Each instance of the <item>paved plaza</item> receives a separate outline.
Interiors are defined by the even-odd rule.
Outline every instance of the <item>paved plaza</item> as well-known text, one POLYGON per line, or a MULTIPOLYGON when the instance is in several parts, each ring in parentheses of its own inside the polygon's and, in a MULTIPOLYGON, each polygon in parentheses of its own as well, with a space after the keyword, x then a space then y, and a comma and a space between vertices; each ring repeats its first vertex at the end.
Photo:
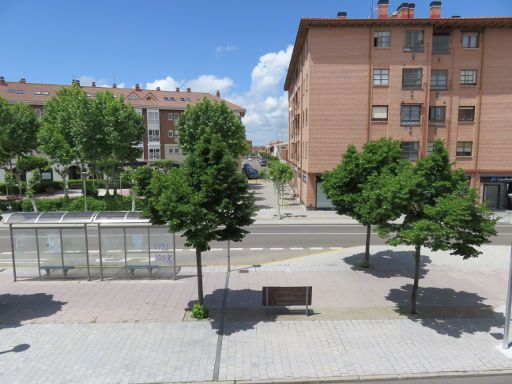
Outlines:
POLYGON ((480 258, 466 261, 443 253, 423 252, 418 316, 405 316, 412 279, 412 250, 404 247, 392 248, 377 245, 373 250, 372 269, 364 271, 357 267, 363 247, 336 250, 253 267, 234 267, 229 276, 221 266, 207 267, 204 274, 205 299, 212 312, 212 320, 192 321, 189 310, 196 297, 195 268, 182 268, 178 280, 42 281, 13 281, 10 268, 4 268, 0 274, 0 383, 149 383, 160 382, 311 379, 315 380, 340 377, 357 379, 385 375, 404 377, 420 374, 503 372, 512 369, 512 356, 508 357, 497 348, 501 341, 509 248, 500 246, 486 246, 480 258), (313 285, 312 315, 306 317, 302 307, 270 310, 261 306, 261 287, 268 285, 313 285))

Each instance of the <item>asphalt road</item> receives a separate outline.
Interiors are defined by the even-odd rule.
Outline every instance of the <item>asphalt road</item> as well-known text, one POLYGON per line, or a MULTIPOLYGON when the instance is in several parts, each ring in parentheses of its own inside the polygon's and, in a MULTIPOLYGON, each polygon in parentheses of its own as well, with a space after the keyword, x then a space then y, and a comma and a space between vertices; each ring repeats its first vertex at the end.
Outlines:
MULTIPOLYGON (((371 383, 384 384, 454 384, 508 384, 512 383, 512 375, 505 375, 501 376, 495 375, 493 376, 480 376, 452 377, 454 378, 446 377, 430 378, 426 379, 394 380, 378 380, 376 381, 372 380, 371 383)), ((345 381, 342 383, 351 383, 345 381)), ((365 381, 356 381, 360 383, 365 381)))
MULTIPOLYGON (((364 245, 366 233, 365 228, 359 225, 305 225, 273 224, 271 225, 254 225, 247 228, 250 232, 243 241, 236 243, 231 243, 231 256, 233 264, 256 264, 286 259, 292 257, 334 249, 340 247, 344 248, 354 246, 364 245)), ((211 243, 212 250, 204 254, 205 265, 226 264, 227 243, 211 243)), ((0 232, 0 263, 6 265, 11 257, 9 232, 7 227, 1 227, 0 232)), ((185 265, 193 265, 195 261, 194 253, 185 247, 185 239, 177 235, 176 240, 177 258, 185 265)), ((493 245, 510 245, 512 241, 512 225, 501 225, 497 227, 498 235, 491 240, 493 245)), ((76 250, 84 247, 83 232, 78 230, 73 234, 66 234, 64 239, 65 250, 76 250), (66 246, 69 241, 78 246, 66 246)), ((121 230, 109 232, 108 241, 112 250, 122 249, 123 237, 121 230)), ((96 228, 89 228, 89 249, 93 251, 98 249, 96 228)), ((374 233, 372 237, 372 245, 384 244, 384 240, 374 233)), ((31 235, 20 243, 30 248, 29 242, 33 242, 35 238, 31 235)), ((111 251, 111 256, 118 259, 122 253, 111 251)), ((40 243, 49 241, 40 232, 40 243)), ((165 229, 161 229, 161 239, 166 239, 165 229)), ((27 259, 34 258, 34 255, 25 255, 27 259)), ((102 241, 104 253, 107 247, 102 241)), ((139 255, 133 255, 144 257, 144 251, 139 255)), ((140 249, 147 249, 147 244, 140 249)))

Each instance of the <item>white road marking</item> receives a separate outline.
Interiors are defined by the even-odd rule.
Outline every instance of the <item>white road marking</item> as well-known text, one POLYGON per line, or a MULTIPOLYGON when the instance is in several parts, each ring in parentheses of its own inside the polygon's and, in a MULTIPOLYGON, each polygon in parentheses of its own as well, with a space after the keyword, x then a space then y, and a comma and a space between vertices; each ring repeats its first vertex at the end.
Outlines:
POLYGON ((249 248, 249 250, 263 250, 263 248, 259 248, 255 247, 257 248, 249 248))
POLYGON ((302 250, 305 248, 301 247, 290 247, 290 250, 302 250))
POLYGON ((325 248, 321 247, 309 247, 310 250, 322 250, 325 248))
POLYGON ((243 248, 230 248, 232 252, 233 251, 242 251, 245 249, 243 248))
POLYGON ((210 251, 221 251, 224 249, 222 248, 211 248, 210 251))
POLYGON ((275 250, 275 251, 279 250, 283 250, 285 248, 280 247, 276 247, 272 248, 271 246, 270 250, 275 250))
POLYGON ((340 250, 344 248, 342 247, 329 247, 329 249, 334 250, 340 250))

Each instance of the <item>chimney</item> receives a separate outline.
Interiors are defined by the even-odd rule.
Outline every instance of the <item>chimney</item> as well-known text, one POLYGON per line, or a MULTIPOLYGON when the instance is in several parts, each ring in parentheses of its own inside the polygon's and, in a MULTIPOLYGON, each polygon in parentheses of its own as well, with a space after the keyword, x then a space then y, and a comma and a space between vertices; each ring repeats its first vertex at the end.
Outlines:
POLYGON ((180 92, 180 88, 178 87, 176 87, 176 92, 180 92))
POLYGON ((388 17, 389 0, 379 0, 378 3, 378 18, 381 19, 387 19, 388 17))
POLYGON ((0 85, 4 85, 6 84, 4 76, 0 76, 0 85))
POLYGON ((438 19, 436 18, 441 18, 441 1, 431 1, 430 6, 429 18, 438 19))
POLYGON ((409 17, 409 4, 407 3, 402 3, 398 6, 397 11, 397 18, 400 19, 408 19, 409 17))
POLYGON ((156 90, 159 91, 162 89, 160 87, 156 87, 156 90))
POLYGON ((96 87, 96 83, 94 80, 92 83, 92 87, 96 87))
POLYGON ((216 93, 216 97, 219 98, 220 98, 221 95, 220 90, 217 90, 216 93))
POLYGON ((191 88, 187 88, 187 93, 191 93, 191 88))
POLYGON ((140 85, 141 84, 137 83, 135 85, 135 89, 136 91, 140 91, 141 90, 140 85))
POLYGON ((25 84, 26 83, 26 79, 25 78, 21 78, 19 82, 20 83, 25 84))
POLYGON ((74 82, 73 80, 74 84, 78 85, 80 88, 80 80, 74 80, 74 82))
POLYGON ((117 88, 117 84, 114 82, 112 86, 112 88, 117 88))
POLYGON ((415 3, 409 3, 408 5, 409 9, 408 16, 409 19, 414 19, 415 17, 415 3))
POLYGON ((337 18, 340 19, 347 19, 347 12, 343 11, 337 13, 337 18))

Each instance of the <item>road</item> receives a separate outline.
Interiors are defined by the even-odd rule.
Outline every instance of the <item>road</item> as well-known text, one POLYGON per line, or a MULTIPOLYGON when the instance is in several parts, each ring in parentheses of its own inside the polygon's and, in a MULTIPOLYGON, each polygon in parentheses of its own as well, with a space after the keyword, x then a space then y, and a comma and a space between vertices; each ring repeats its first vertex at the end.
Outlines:
MULTIPOLYGON (((366 232, 364 226, 343 224, 337 225, 316 225, 271 224, 267 225, 253 225, 247 228, 249 233, 244 240, 238 243, 231 243, 231 254, 233 264, 255 264, 286 259, 292 257, 334 249, 363 245, 365 240, 366 232)), ((204 255, 205 265, 226 264, 227 243, 211 243, 212 250, 204 255)), ((10 259, 10 241, 8 228, 2 227, 0 231, 0 263, 6 265, 10 259)), ((493 245, 508 245, 512 243, 512 226, 508 225, 497 225, 498 235, 491 240, 493 245)), ((185 265, 194 265, 194 254, 184 245, 185 239, 176 235, 176 249, 178 257, 183 260, 185 265)), ((72 248, 83 249, 83 232, 76 230, 75 232, 64 235, 65 250, 72 248), (75 246, 66 246, 67 241, 79 245, 75 246)), ((121 230, 111 230, 108 235, 112 256, 116 256, 114 250, 122 250, 123 236, 121 230)), ((93 252, 98 249, 96 228, 89 228, 89 249, 93 252)), ((22 243, 27 247, 34 243, 34 238, 32 234, 26 233, 25 239, 22 243)), ((376 233, 372 233, 372 245, 384 244, 384 241, 376 233)), ((169 238, 163 228, 160 235, 154 236, 163 239, 169 238)), ((40 233, 40 243, 49 241, 40 233)), ((138 248, 147 249, 147 245, 138 248)), ((106 247, 102 242, 104 253, 106 247)), ((20 237, 25 234, 19 233, 20 237)), ((25 256, 29 258, 36 256, 25 256)))

